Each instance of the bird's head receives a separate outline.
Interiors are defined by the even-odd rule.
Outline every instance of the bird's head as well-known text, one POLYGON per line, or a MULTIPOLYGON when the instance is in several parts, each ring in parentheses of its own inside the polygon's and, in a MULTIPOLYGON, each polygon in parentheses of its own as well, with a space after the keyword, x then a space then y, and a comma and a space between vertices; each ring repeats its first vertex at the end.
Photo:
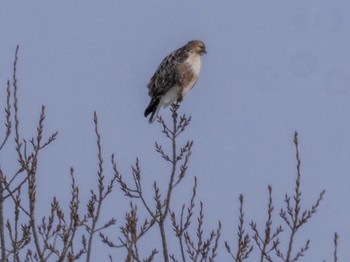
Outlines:
POLYGON ((187 45, 191 51, 192 51, 197 54, 202 56, 203 55, 207 53, 205 45, 201 40, 193 40, 189 42, 188 41, 187 45))

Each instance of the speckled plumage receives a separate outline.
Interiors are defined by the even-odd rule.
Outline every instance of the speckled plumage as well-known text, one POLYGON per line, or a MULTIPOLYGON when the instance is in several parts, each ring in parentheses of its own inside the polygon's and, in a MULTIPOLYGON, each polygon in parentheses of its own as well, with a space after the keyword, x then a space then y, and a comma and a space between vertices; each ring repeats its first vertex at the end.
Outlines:
POLYGON ((166 107, 174 102, 181 102, 187 93, 195 84, 198 78, 201 65, 200 56, 206 53, 205 45, 202 41, 194 40, 189 42, 184 46, 176 50, 164 58, 147 85, 148 93, 151 98, 151 100, 145 111, 145 118, 151 113, 150 122, 151 123, 155 120, 161 107, 166 107))

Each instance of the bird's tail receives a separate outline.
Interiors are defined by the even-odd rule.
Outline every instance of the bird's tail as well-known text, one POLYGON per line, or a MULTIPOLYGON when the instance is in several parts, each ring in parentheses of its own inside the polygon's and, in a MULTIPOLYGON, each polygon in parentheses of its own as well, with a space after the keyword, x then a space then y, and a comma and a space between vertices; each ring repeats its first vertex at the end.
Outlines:
POLYGON ((149 120, 149 123, 153 123, 157 117, 158 113, 160 109, 160 99, 156 97, 157 98, 152 98, 149 104, 144 113, 145 118, 146 117, 151 113, 152 113, 149 120))

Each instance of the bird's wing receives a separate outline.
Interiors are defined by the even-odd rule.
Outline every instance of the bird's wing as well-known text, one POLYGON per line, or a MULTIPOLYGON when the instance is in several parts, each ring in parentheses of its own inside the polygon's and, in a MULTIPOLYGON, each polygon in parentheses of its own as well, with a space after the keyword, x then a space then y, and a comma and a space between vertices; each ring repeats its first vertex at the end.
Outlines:
POLYGON ((185 48, 181 48, 166 56, 163 60, 150 80, 147 86, 149 90, 148 94, 152 97, 158 97, 164 95, 169 89, 175 85, 178 80, 177 73, 177 66, 187 59, 188 54, 185 48))

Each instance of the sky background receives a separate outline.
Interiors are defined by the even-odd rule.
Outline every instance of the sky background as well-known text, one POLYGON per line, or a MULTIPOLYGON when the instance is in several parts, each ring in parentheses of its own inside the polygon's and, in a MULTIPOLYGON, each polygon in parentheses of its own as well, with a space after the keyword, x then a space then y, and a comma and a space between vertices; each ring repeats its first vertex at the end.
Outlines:
MULTIPOLYGON (((235 244, 238 209, 238 195, 243 192, 245 199, 246 223, 253 219, 262 225, 266 219, 267 185, 272 184, 276 226, 283 223, 278 215, 285 193, 293 194, 296 166, 293 132, 298 130, 302 165, 303 207, 310 207, 324 188, 327 192, 316 215, 300 230, 295 248, 301 247, 306 239, 311 239, 310 249, 302 261, 331 261, 334 231, 339 233, 339 259, 343 261, 350 256, 350 99, 350 2, 345 0, 271 1, 203 0, 179 1, 34 1, 1 1, 0 6, 0 81, 2 88, 0 101, 4 106, 6 82, 12 76, 12 64, 16 45, 20 44, 18 69, 20 118, 23 138, 29 138, 34 134, 42 103, 46 106, 46 135, 58 130, 58 139, 43 153, 39 167, 38 184, 39 214, 47 212, 54 194, 65 204, 69 198, 69 167, 74 166, 81 191, 83 203, 87 201, 90 188, 96 187, 97 153, 92 117, 94 110, 98 112, 105 163, 106 176, 111 177, 110 155, 115 152, 120 172, 131 181, 130 167, 139 156, 145 184, 150 193, 154 179, 166 185, 170 167, 163 163, 153 149, 155 141, 164 141, 158 124, 149 125, 143 114, 149 101, 146 85, 161 61, 167 54, 193 39, 201 39, 206 43, 208 54, 202 58, 202 71, 198 82, 181 105, 180 112, 192 116, 192 122, 181 141, 193 139, 194 145, 187 177, 175 193, 176 203, 180 206, 190 195, 194 176, 198 177, 198 199, 204 201, 207 230, 215 227, 219 218, 223 224, 219 261, 231 261, 222 244, 226 240, 235 244)), ((110 198, 103 211, 107 217, 114 216, 121 222, 129 202, 119 191, 110 198)), ((94 256, 92 261, 104 261, 110 252, 117 259, 120 251, 106 249, 96 241, 94 256)), ((13 149, 7 145, 7 153, 0 155, 1 167, 10 171, 16 163, 13 149)), ((162 110, 160 114, 169 120, 170 111, 162 110)), ((118 227, 107 233, 116 239, 118 227)), ((146 253, 155 245, 145 243, 146 253)), ((160 253, 155 261, 162 261, 160 253)))

